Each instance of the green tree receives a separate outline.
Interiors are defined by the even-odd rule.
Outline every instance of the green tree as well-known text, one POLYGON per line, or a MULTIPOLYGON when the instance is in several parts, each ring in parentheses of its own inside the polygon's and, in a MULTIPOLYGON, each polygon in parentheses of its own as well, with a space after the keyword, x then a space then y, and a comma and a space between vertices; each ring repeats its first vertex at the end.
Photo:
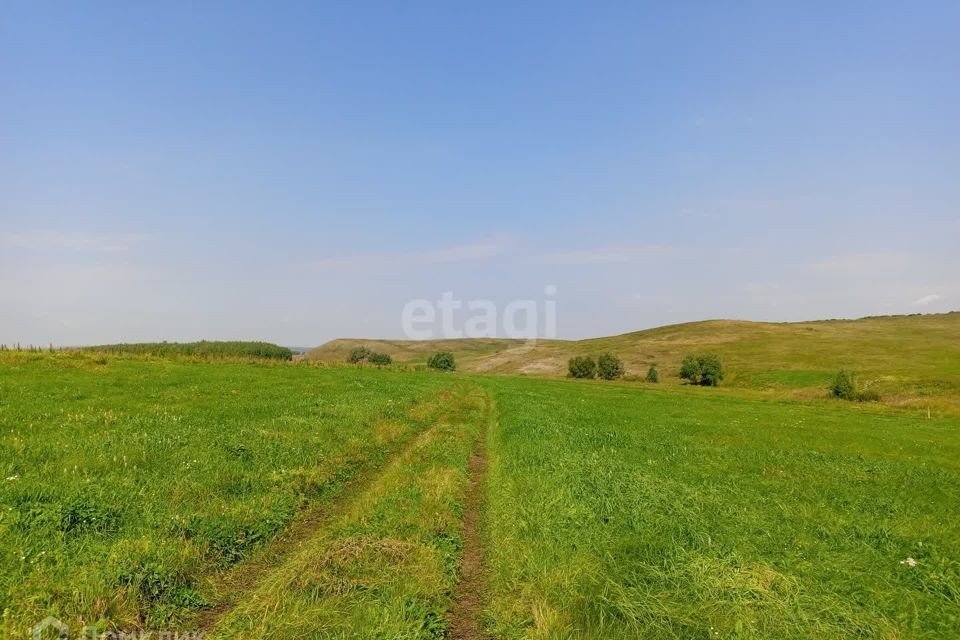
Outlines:
POLYGON ((360 346, 352 348, 347 360, 350 364, 358 364, 368 359, 373 352, 367 346, 360 346))
POLYGON ((443 371, 454 371, 456 367, 453 353, 448 351, 442 351, 433 354, 427 361, 427 365, 429 368, 443 371))
POLYGON ((608 380, 614 380, 623 377, 624 373, 624 366, 622 360, 613 354, 606 353, 599 356, 597 360, 597 372, 599 377, 608 380))
POLYGON ((659 379, 658 372, 655 366, 651 365, 648 370, 646 377, 646 381, 650 383, 658 383, 659 379))
POLYGON ((388 354, 373 352, 371 352, 367 358, 367 361, 372 364, 380 366, 384 366, 392 364, 392 357, 388 354))
POLYGON ((718 386, 724 375, 719 357, 713 354, 700 354, 696 355, 689 355, 684 358, 679 374, 681 379, 685 379, 691 384, 703 386, 718 386))
POLYGON ((597 364, 591 356, 577 356, 569 360, 568 365, 569 377, 585 379, 593 379, 596 375, 597 364))

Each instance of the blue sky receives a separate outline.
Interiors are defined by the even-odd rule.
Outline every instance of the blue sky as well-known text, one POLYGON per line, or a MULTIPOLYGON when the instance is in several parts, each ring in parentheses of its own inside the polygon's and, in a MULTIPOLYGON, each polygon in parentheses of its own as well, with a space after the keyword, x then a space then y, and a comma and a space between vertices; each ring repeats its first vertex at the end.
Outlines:
POLYGON ((400 337, 403 303, 452 291, 459 299, 542 299, 545 285, 556 286, 558 333, 569 338, 617 333, 668 323, 717 317, 780 321, 960 309, 960 3, 472 3, 207 3, 4 3, 0 11, 0 342, 75 344, 156 339, 257 338, 309 347, 336 336, 400 337))

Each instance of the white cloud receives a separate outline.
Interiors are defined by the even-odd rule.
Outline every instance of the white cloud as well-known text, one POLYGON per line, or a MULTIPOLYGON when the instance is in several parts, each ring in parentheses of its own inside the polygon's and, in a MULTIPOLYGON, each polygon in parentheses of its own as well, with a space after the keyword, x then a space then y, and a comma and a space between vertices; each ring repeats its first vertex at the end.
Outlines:
POLYGON ((34 251, 60 249, 84 251, 109 252, 126 252, 135 244, 143 240, 144 236, 140 234, 129 234, 74 232, 42 231, 31 231, 27 232, 0 232, 0 249, 18 249, 34 251))
POLYGON ((934 303, 943 299, 943 296, 936 294, 929 294, 922 297, 914 301, 913 305, 924 306, 928 306, 934 303))
POLYGON ((469 244, 457 245, 415 252, 368 254, 318 259, 309 263, 310 267, 322 270, 373 270, 424 265, 449 264, 487 260, 503 254, 515 240, 511 235, 501 235, 469 244))

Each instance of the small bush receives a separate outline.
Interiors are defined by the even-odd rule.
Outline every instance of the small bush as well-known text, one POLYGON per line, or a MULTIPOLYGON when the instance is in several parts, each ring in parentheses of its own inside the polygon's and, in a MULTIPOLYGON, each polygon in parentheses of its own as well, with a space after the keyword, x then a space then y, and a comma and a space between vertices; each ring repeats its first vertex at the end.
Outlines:
POLYGON ((658 372, 655 366, 650 366, 647 372, 646 377, 646 381, 649 383, 659 383, 659 377, 658 372))
POLYGON ((384 366, 392 364, 392 359, 390 355, 382 353, 373 352, 369 354, 367 359, 369 363, 379 366, 384 366))
POLYGON ((584 379, 593 379, 596 375, 597 364, 591 356, 577 356, 569 360, 568 365, 569 377, 584 379))
POLYGON ((347 359, 347 362, 353 364, 358 364, 368 359, 373 352, 365 346, 359 346, 352 349, 347 359))
POLYGON ((864 389, 857 392, 856 400, 860 402, 873 402, 881 400, 881 395, 877 390, 873 389, 864 389))
POLYGON ((433 353, 427 361, 427 366, 432 369, 444 371, 454 371, 456 367, 454 356, 451 352, 445 351, 433 353))
POLYGON ((687 380, 689 383, 702 386, 718 386, 724 375, 719 357, 713 354, 687 355, 683 361, 680 372, 680 378, 687 380))
POLYGON ((835 397, 847 400, 855 400, 857 394, 854 374, 846 370, 841 370, 836 375, 830 387, 831 394, 835 397))
POLYGON ((597 362, 597 373, 600 378, 607 380, 615 380, 623 377, 624 373, 624 368, 622 360, 618 357, 610 353, 605 353, 598 357, 597 362))
POLYGON ((842 370, 838 372, 830 386, 830 392, 834 397, 850 401, 867 402, 881 400, 881 396, 877 390, 868 388, 859 389, 856 380, 855 375, 851 372, 846 370, 842 370))

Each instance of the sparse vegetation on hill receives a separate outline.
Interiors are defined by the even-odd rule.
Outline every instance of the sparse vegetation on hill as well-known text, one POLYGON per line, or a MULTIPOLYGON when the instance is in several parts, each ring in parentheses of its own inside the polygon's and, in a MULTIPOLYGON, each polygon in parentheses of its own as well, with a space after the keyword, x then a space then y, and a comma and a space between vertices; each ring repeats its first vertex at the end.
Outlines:
POLYGON ((347 359, 347 362, 353 364, 357 364, 362 362, 368 358, 372 352, 370 349, 365 346, 359 346, 352 349, 347 359))
POLYGON ((390 365, 393 359, 387 354, 376 352, 365 346, 359 346, 352 349, 348 357, 347 362, 353 364, 359 364, 365 362, 380 366, 390 365))
POLYGON ((623 359, 627 380, 641 378, 655 361, 661 385, 682 383, 677 375, 686 354, 707 352, 717 354, 725 365, 724 388, 755 390, 791 398, 821 397, 839 368, 854 367, 883 398, 883 403, 923 411, 931 410, 960 415, 960 311, 951 313, 786 323, 715 320, 679 324, 608 337, 576 341, 475 339, 422 341, 373 340, 336 340, 308 352, 307 360, 344 361, 352 347, 362 344, 391 355, 396 363, 423 364, 431 353, 441 350, 454 352, 459 370, 470 373, 567 377, 569 358, 612 351, 623 359))
POLYGON ((293 353, 290 349, 266 342, 250 341, 201 341, 186 343, 167 342, 147 343, 123 343, 93 346, 84 348, 84 350, 106 353, 156 356, 191 356, 205 358, 230 357, 287 360, 292 359, 293 353))
POLYGON ((392 364, 392 359, 390 355, 379 353, 373 352, 368 356, 367 361, 371 364, 379 366, 386 366, 392 364))

